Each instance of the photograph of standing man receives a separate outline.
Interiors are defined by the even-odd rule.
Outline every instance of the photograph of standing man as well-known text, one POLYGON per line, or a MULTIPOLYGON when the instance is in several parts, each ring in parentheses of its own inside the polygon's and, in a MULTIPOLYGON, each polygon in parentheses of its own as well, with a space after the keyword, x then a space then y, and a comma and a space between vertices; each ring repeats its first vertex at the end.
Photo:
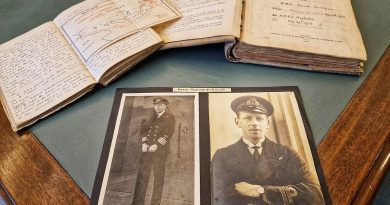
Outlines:
POLYGON ((289 147, 274 142, 267 138, 267 133, 270 123, 270 118, 274 112, 274 107, 268 100, 257 96, 248 95, 235 98, 230 105, 236 116, 234 120, 236 126, 241 129, 242 135, 238 141, 226 147, 216 150, 212 160, 211 168, 212 170, 212 205, 250 205, 273 204, 279 205, 296 204, 302 205, 309 204, 324 204, 324 202, 318 180, 313 175, 309 170, 306 163, 298 153, 289 147))
POLYGON ((156 113, 151 118, 141 132, 142 140, 141 156, 138 165, 138 169, 133 200, 132 205, 143 205, 145 202, 145 197, 151 171, 153 169, 154 178, 153 191, 151 202, 152 205, 160 205, 163 190, 165 173, 165 165, 169 153, 171 152, 170 147, 170 139, 174 132, 175 128, 175 117, 166 106, 170 103, 164 97, 157 97, 153 99, 154 109, 156 113))

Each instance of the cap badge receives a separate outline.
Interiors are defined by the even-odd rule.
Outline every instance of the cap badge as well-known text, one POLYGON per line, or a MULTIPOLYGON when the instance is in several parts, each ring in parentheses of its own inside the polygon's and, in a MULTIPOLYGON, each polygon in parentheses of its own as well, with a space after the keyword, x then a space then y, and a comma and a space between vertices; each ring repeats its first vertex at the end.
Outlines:
POLYGON ((260 105, 260 104, 256 99, 255 97, 251 97, 246 103, 246 105, 251 106, 255 106, 256 107, 260 105))

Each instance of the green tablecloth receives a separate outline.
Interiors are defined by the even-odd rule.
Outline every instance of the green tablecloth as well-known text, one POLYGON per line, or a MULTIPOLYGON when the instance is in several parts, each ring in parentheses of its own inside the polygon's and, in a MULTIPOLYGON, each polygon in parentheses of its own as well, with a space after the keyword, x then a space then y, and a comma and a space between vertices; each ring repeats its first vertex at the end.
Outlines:
MULTIPOLYGON (((218 44, 196 47, 175 49, 157 52, 138 65, 119 79, 107 87, 98 87, 92 92, 76 102, 31 127, 32 131, 53 155, 88 196, 91 195, 93 183, 101 151, 115 91, 118 87, 259 87, 282 86, 299 86, 303 98, 303 102, 312 128, 316 144, 320 142, 333 123, 372 69, 390 42, 390 0, 376 0, 372 1, 354 0, 353 4, 359 26, 363 36, 368 55, 368 59, 364 75, 359 77, 342 75, 318 73, 277 68, 266 66, 230 63, 224 57, 222 44, 218 44)), ((78 2, 74 0, 70 1, 54 0, 47 1, 43 0, 24 1, 20 0, 0 0, 0 44, 30 30, 47 21, 51 20, 63 10, 78 2)))

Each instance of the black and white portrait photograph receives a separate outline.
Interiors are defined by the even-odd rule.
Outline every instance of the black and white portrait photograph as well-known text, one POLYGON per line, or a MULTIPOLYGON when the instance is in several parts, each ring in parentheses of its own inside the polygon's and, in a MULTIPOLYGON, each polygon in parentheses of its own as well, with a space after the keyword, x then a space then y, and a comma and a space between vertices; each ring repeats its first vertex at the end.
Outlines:
POLYGON ((121 97, 114 126, 111 143, 99 194, 98 204, 165 205, 188 205, 199 204, 198 188, 199 176, 199 162, 196 157, 198 153, 197 129, 198 96, 194 94, 166 93, 128 93, 124 92, 121 97))
POLYGON ((325 203, 311 149, 309 145, 308 137, 296 97, 294 92, 244 92, 242 93, 209 93, 210 147, 211 173, 211 204, 216 205, 254 205, 271 204, 280 205, 297 204, 301 205, 310 204, 321 205, 325 203))

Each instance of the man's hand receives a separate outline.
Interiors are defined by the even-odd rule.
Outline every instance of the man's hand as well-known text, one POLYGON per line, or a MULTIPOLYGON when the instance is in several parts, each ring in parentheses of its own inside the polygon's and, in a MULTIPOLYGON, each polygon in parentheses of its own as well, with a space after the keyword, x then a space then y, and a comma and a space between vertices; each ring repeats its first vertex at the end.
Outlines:
POLYGON ((258 191, 259 187, 260 188, 262 187, 259 185, 253 185, 245 182, 235 183, 235 190, 240 194, 245 196, 254 197, 259 197, 260 195, 258 191))
POLYGON ((158 146, 155 144, 151 145, 149 148, 149 152, 155 152, 157 150, 158 146))
POLYGON ((147 144, 143 143, 142 146, 142 152, 148 152, 149 146, 147 144))

